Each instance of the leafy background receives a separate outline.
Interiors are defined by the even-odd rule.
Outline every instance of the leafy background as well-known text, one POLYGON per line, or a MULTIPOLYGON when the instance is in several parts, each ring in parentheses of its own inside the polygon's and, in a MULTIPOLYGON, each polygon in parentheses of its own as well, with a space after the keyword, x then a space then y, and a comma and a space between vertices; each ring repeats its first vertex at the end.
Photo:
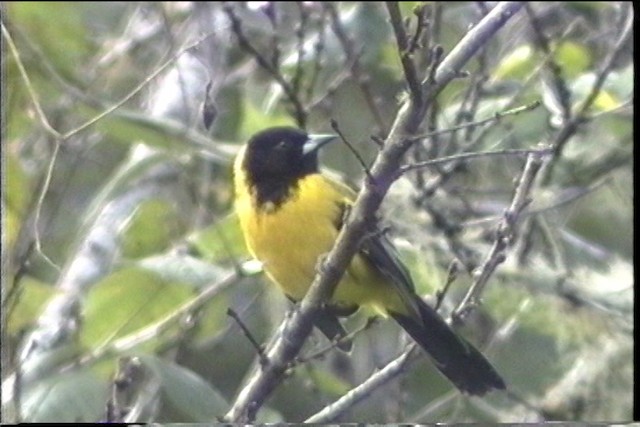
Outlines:
MULTIPOLYGON (((278 77, 294 86, 305 105, 305 125, 314 132, 331 132, 331 118, 368 163, 378 150, 371 136, 384 137, 406 93, 397 47, 383 3, 230 3, 225 7, 218 3, 60 3, 12 2, 2 4, 3 45, 2 332, 3 421, 214 421, 225 414, 256 360, 256 349, 227 311, 230 307, 259 344, 269 341, 291 305, 261 277, 259 267, 249 261, 232 211, 231 160, 239 145, 258 130, 275 125, 301 125, 278 77), (232 29, 229 10, 240 20, 244 35, 262 56, 276 64, 277 76, 260 66, 232 29), (203 125, 203 106, 214 119, 211 127, 203 125)), ((633 55, 631 38, 622 44, 587 115, 555 158, 549 176, 538 184, 518 241, 487 287, 482 307, 467 321, 461 333, 482 347, 514 392, 474 400, 460 395, 422 358, 340 417, 340 421, 386 422, 587 420, 631 420, 633 358, 632 191, 633 55)), ((588 95, 632 8, 625 2, 529 3, 468 65, 468 75, 455 80, 439 97, 429 122, 439 129, 491 117, 495 113, 541 100, 540 107, 455 133, 445 133, 416 148, 407 162, 468 151, 535 147, 538 142, 551 142, 563 129, 563 114, 575 112, 588 95)), ((523 161, 516 156, 475 159, 452 171, 426 169, 398 180, 387 197, 383 214, 421 293, 433 294, 445 284, 449 263, 464 249, 481 259, 487 252, 498 220, 509 201, 523 161), (447 176, 430 195, 421 190, 437 176, 447 176)), ((312 356, 329 344, 315 332, 306 343, 301 362, 258 414, 258 422, 302 421, 350 390, 395 356, 406 340, 396 326, 380 320, 357 334, 352 355, 331 350, 312 356)), ((399 4, 410 33, 417 31, 417 16, 429 18, 414 59, 424 77, 428 71, 434 45, 442 46, 445 55, 491 7, 483 2, 432 3, 406 2, 399 4)), ((357 185, 363 174, 361 165, 346 147, 336 144, 325 152, 324 163, 357 185)), ((446 296, 444 314, 463 296, 471 280, 462 270, 446 296)), ((351 331, 367 324, 363 314, 347 320, 351 331)))

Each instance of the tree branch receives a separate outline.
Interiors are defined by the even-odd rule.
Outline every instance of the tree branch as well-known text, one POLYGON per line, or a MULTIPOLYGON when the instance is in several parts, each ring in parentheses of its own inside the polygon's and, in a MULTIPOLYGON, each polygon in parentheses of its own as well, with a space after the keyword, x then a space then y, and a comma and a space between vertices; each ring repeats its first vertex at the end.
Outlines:
POLYGON ((529 196, 536 176, 542 164, 543 153, 531 153, 528 158, 514 193, 511 205, 504 213, 502 222, 498 227, 494 243, 483 265, 473 274, 474 278, 473 283, 469 290, 452 315, 454 321, 463 319, 478 303, 481 295, 489 279, 499 264, 504 263, 506 248, 514 242, 515 229, 521 214, 531 200, 529 196))
POLYGON ((418 97, 413 101, 420 104, 422 93, 414 61, 413 60, 408 37, 405 30, 399 7, 398 2, 386 2, 387 9, 396 39, 398 50, 406 81, 409 87, 409 92, 412 97, 418 97))
POLYGON ((312 319, 321 304, 329 299, 351 260, 371 223, 375 214, 392 182, 392 178, 399 167, 404 155, 414 140, 408 137, 417 133, 422 123, 427 106, 450 81, 457 76, 459 71, 481 46, 487 42, 522 6, 522 2, 505 2, 499 4, 461 40, 451 53, 442 61, 435 74, 436 78, 433 85, 424 85, 423 103, 417 104, 410 99, 400 109, 382 151, 378 155, 371 169, 372 179, 366 179, 350 212, 349 216, 329 254, 320 262, 319 271, 299 308, 287 323, 281 336, 266 352, 270 364, 257 375, 253 376, 241 391, 225 418, 229 422, 252 422, 257 412, 269 395, 281 381, 290 363, 301 348, 312 327, 312 319))
POLYGON ((634 26, 634 15, 632 6, 629 3, 626 7, 626 19, 622 28, 619 36, 601 66, 590 92, 571 117, 566 121, 553 140, 551 144, 554 148, 556 154, 546 166, 542 173, 542 184, 548 184, 552 177, 553 171, 567 143, 585 121, 587 113, 601 91, 603 85, 611 71, 618 56, 621 52, 627 39, 632 35, 634 26))
POLYGON ((351 390, 339 399, 323 408, 321 411, 308 418, 303 422, 320 424, 332 422, 354 405, 371 395, 372 392, 389 381, 397 377, 405 368, 408 362, 418 353, 413 351, 417 348, 415 344, 410 347, 380 370, 372 375, 365 381, 351 390))

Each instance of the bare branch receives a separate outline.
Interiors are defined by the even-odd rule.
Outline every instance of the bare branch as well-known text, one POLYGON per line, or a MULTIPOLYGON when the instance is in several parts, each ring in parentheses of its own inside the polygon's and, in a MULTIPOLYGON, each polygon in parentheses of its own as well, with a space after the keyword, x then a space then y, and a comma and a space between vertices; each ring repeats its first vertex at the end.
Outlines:
POLYGON ((535 149, 508 149, 491 151, 468 153, 462 153, 449 156, 446 156, 435 159, 407 165, 401 166, 398 171, 398 177, 405 173, 416 169, 435 166, 453 162, 466 161, 466 160, 500 156, 522 156, 532 154, 547 155, 553 152, 553 148, 539 148, 535 149))
POLYGON ((618 56, 621 52, 627 39, 631 36, 633 29, 634 16, 632 4, 625 4, 626 12, 626 20, 617 40, 602 64, 595 80, 589 94, 581 104, 571 118, 566 121, 551 143, 555 150, 555 155, 546 166, 542 174, 542 184, 548 184, 551 179, 555 166, 559 159, 566 144, 576 132, 586 119, 586 115, 599 94, 606 79, 612 70, 614 64, 618 56))
POLYGON ((387 8, 396 39, 398 50, 406 81, 409 87, 410 96, 415 98, 413 101, 417 103, 421 102, 422 91, 415 65, 412 58, 412 54, 408 37, 405 30, 399 7, 398 2, 386 2, 387 8))
POLYGON ((473 308, 479 304, 481 294, 486 286, 490 277, 498 266, 506 259, 506 248, 514 242, 515 229, 521 214, 531 200, 530 195, 534 180, 542 164, 543 155, 539 153, 534 153, 529 155, 516 189, 511 204, 504 214, 502 222, 498 227, 493 245, 484 263, 474 274, 473 284, 452 315, 455 321, 463 319, 473 308))
POLYGON ((301 348, 304 341, 311 330, 313 317, 323 302, 329 299, 356 251, 385 195, 392 182, 391 178, 399 166, 402 159, 413 141, 405 135, 412 135, 417 132, 422 122, 427 104, 454 78, 456 74, 481 46, 507 22, 522 5, 518 2, 505 2, 499 4, 473 29, 464 37, 452 52, 442 63, 436 74, 437 82, 435 86, 429 87, 422 105, 416 105, 410 100, 401 107, 386 142, 385 147, 379 154, 371 170, 372 179, 367 179, 362 187, 346 222, 342 228, 332 250, 320 263, 320 270, 300 306, 287 323, 281 337, 266 351, 270 362, 268 367, 252 377, 242 390, 225 417, 226 421, 239 422, 249 422, 255 419, 256 413, 267 397, 280 382, 290 363, 301 348))
POLYGON ((245 34, 242 26, 242 22, 236 14, 233 5, 226 4, 222 7, 231 23, 232 29, 241 48, 248 52, 254 58, 258 64, 269 73, 280 86, 293 107, 297 124, 302 128, 306 128, 307 112, 298 95, 296 88, 289 83, 279 69, 276 63, 269 60, 253 46, 245 34))
POLYGON ((583 117, 591 107, 601 90, 604 83, 612 70, 618 56, 621 52, 627 39, 632 35, 634 26, 634 10, 632 5, 628 3, 624 5, 626 20, 618 38, 602 64, 589 94, 585 99, 578 110, 577 117, 583 117))
POLYGON ((530 24, 533 29, 533 36, 535 42, 545 55, 547 59, 544 63, 549 70, 552 77, 552 83, 554 90, 554 94, 558 97, 562 110, 562 118, 565 120, 569 118, 571 114, 571 95, 566 82, 563 76, 562 69, 555 60, 552 54, 553 52, 548 39, 542 30, 542 26, 540 20, 531 6, 528 2, 525 6, 525 10, 529 20, 530 24))
POLYGON ((332 422, 349 409, 359 402, 371 395, 372 392, 396 377, 404 370, 407 364, 415 354, 416 345, 411 345, 409 348, 379 371, 372 375, 365 381, 350 391, 335 402, 325 407, 319 412, 310 417, 303 422, 308 423, 320 424, 332 422))
POLYGON ((331 21, 331 27, 334 33, 340 42, 348 64, 351 75, 358 85, 373 116, 378 127, 378 133, 382 135, 386 135, 386 127, 383 116, 378 107, 371 92, 368 82, 368 77, 362 72, 359 59, 360 55, 359 49, 355 48, 352 41, 348 36, 346 31, 341 22, 335 5, 329 2, 323 2, 323 8, 327 11, 331 21))
POLYGON ((248 327, 244 323, 235 311, 230 308, 227 309, 227 314, 234 319, 256 351, 258 357, 261 364, 264 365, 268 363, 268 359, 264 356, 264 350, 263 346, 258 343, 251 333, 248 327))

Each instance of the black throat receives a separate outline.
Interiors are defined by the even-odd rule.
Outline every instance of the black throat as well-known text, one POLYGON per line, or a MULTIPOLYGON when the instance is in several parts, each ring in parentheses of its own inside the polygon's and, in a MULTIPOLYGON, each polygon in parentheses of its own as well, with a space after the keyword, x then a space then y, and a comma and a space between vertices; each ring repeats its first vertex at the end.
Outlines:
POLYGON ((270 173, 259 167, 246 168, 247 176, 247 182, 258 208, 266 208, 270 210, 276 210, 284 203, 295 197, 299 187, 299 181, 309 175, 318 173, 317 158, 313 155, 295 164, 295 166, 282 170, 276 174, 270 173))
POLYGON ((298 181, 300 178, 285 181, 281 179, 263 179, 258 182, 253 182, 251 185, 254 192, 254 195, 258 208, 264 208, 268 206, 270 210, 273 209, 278 209, 281 205, 292 197, 294 197, 298 187, 298 181))

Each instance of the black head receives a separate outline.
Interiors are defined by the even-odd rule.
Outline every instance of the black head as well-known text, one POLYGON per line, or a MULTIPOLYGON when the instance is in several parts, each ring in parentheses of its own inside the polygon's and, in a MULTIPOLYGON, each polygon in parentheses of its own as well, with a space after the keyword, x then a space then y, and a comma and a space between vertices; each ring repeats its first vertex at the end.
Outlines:
POLYGON ((297 184, 298 180, 310 174, 318 173, 318 151, 320 147, 334 139, 334 135, 309 135, 304 131, 291 127, 274 127, 262 131, 254 135, 249 141, 246 148, 242 165, 249 185, 256 189, 259 202, 272 202, 276 204, 283 200, 297 184))

